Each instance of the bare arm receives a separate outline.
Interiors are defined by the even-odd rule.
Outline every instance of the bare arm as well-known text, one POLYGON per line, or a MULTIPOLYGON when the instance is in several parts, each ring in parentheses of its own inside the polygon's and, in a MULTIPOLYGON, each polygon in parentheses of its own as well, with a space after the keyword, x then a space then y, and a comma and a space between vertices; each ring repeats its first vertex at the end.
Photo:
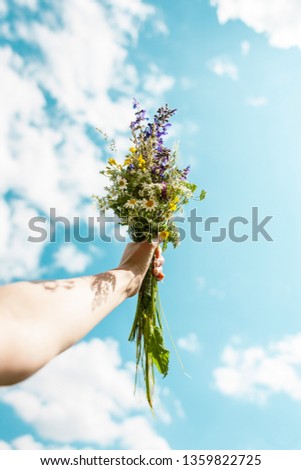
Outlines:
POLYGON ((128 243, 118 268, 92 276, 81 277, 64 280, 29 282, 21 282, 0 287, 0 385, 7 385, 15 383, 28 377, 42 367, 50 360, 82 338, 109 313, 128 297, 136 294, 156 250, 156 260, 154 266, 154 273, 158 279, 163 278, 162 268, 163 260, 155 244, 146 243, 128 243))

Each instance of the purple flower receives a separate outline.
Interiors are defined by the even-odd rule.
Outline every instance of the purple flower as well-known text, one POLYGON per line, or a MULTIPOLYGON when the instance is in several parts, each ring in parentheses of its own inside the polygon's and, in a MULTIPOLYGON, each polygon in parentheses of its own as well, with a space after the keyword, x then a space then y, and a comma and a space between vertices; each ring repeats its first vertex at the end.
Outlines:
POLYGON ((133 99, 133 105, 132 105, 134 110, 135 109, 138 107, 138 109, 140 105, 138 101, 134 98, 133 99))
POLYGON ((186 179, 188 175, 188 174, 190 171, 190 165, 187 166, 187 167, 182 170, 181 175, 182 173, 182 178, 180 179, 186 179))

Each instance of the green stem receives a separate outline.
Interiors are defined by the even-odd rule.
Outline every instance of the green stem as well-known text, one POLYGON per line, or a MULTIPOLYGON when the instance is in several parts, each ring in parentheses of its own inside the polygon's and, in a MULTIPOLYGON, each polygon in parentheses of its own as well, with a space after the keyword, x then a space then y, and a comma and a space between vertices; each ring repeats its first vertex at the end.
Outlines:
POLYGON ((154 365, 162 375, 166 376, 168 369, 168 361, 169 353, 164 346, 162 326, 159 309, 158 282, 152 271, 152 264, 146 274, 139 292, 137 306, 133 324, 129 337, 130 342, 136 340, 136 369, 135 388, 137 383, 137 375, 140 368, 142 369, 145 383, 146 395, 149 404, 152 409, 152 399, 155 381, 154 372, 154 365))

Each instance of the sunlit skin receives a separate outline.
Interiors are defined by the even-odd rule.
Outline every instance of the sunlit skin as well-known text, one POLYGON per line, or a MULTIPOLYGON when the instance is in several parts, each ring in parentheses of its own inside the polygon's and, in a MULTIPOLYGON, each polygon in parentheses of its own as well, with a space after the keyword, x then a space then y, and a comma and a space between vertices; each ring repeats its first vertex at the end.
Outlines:
POLYGON ((162 256, 160 247, 157 242, 149 243, 129 243, 126 247, 118 267, 107 272, 94 275, 60 280, 26 282, 19 282, 0 287, 0 386, 10 385, 20 382, 33 374, 45 365, 56 356, 73 345, 90 331, 107 315, 126 299, 137 294, 149 266, 153 262, 153 274, 160 280, 164 279, 163 268, 164 259, 162 256))

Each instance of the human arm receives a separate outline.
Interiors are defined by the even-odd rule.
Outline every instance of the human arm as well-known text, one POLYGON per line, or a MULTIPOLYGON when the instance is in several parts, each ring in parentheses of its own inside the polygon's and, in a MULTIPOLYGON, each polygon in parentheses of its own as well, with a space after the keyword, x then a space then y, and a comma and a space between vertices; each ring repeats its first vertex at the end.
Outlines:
POLYGON ((15 383, 28 377, 46 364, 51 359, 74 344, 83 337, 107 315, 128 297, 136 294, 155 253, 154 272, 158 279, 163 278, 162 269, 163 260, 156 243, 128 243, 118 267, 107 272, 94 275, 62 280, 27 282, 20 282, 0 287, 0 385, 7 385, 15 383))

